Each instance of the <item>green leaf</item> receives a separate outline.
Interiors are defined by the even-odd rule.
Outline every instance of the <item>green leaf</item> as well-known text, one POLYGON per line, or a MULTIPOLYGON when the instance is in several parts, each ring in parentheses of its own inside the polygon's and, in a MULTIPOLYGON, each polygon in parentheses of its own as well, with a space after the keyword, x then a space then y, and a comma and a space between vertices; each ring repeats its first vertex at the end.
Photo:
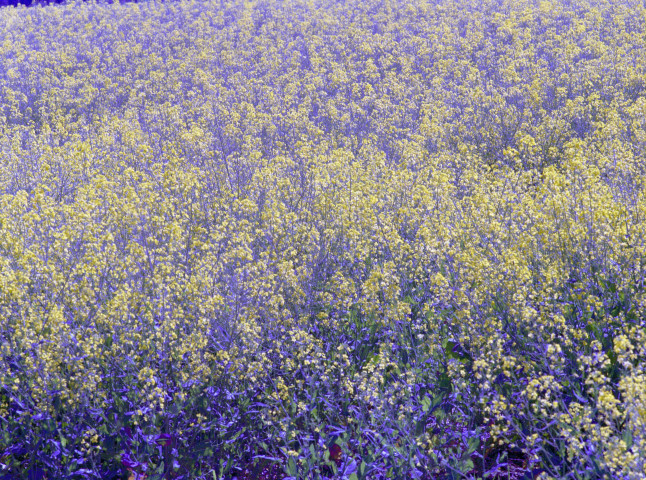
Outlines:
POLYGON ((632 447, 633 443, 633 436, 631 431, 627 429, 626 429, 623 434, 623 439, 625 443, 627 448, 629 449, 632 447))
POLYGON ((422 408, 424 413, 428 412, 429 408, 431 404, 431 399, 427 396, 425 396, 422 400, 422 408))
POLYGON ((440 421, 445 419, 447 415, 446 414, 442 409, 439 409, 434 412, 433 411, 433 416, 438 420, 440 421))
POLYGON ((358 480, 358 477, 356 473, 352 473, 352 474, 348 476, 348 480, 358 480))
POLYGON ((450 392, 452 391, 452 383, 450 378, 446 373, 442 373, 438 379, 438 385, 440 389, 450 392))
POLYGON ((470 454, 476 451, 480 445, 480 439, 477 437, 472 437, 468 439, 468 453, 470 454))
POLYGON ((432 409, 430 410, 434 410, 438 405, 440 405, 443 400, 444 400, 445 396, 443 393, 440 393, 434 397, 430 407, 432 409))
POLYGON ((458 470, 463 473, 467 473, 473 470, 474 468, 474 464, 473 462, 470 458, 459 462, 457 466, 458 470))
POLYGON ((294 461, 293 457, 290 457, 287 463, 287 470, 288 476, 296 477, 297 469, 296 465, 294 461))

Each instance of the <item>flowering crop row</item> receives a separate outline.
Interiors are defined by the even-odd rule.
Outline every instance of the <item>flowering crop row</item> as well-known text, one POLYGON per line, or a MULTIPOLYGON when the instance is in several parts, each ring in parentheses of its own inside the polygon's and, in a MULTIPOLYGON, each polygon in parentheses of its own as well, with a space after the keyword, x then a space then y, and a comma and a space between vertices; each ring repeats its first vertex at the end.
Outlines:
POLYGON ((0 468, 5 478, 214 478, 383 479, 533 478, 638 480, 646 478, 646 10, 642 2, 495 0, 232 1, 196 0, 118 4, 86 3, 0 10, 0 468))

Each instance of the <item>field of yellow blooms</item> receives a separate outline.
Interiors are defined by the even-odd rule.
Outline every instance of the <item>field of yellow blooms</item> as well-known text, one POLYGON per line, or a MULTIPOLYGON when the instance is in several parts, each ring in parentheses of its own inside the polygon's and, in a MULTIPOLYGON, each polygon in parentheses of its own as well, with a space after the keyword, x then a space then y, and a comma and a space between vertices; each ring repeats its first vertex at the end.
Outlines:
POLYGON ((0 479, 431 480, 484 479, 644 480, 646 471, 646 7, 642 0, 161 0, 122 4, 99 1, 0 9, 0 479))

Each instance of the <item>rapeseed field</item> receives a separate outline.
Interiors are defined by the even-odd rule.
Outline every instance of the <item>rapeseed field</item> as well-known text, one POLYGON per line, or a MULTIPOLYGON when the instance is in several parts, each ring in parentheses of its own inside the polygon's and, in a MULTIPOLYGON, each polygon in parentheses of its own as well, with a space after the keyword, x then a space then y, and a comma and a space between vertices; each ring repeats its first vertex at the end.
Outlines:
POLYGON ((270 480, 493 479, 646 480, 646 5, 640 0, 182 0, 121 3, 98 1, 0 9, 0 479, 205 479, 270 480))

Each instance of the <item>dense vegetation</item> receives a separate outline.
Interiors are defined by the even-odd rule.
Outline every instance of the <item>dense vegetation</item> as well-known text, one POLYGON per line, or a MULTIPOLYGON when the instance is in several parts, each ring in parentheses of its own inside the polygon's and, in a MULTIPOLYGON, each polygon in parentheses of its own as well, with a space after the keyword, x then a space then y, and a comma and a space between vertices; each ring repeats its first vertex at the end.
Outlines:
POLYGON ((646 9, 641 1, 423 0, 195 1, 115 4, 84 3, 0 10, 0 473, 5 478, 446 479, 473 478, 646 479, 646 218, 646 9))

